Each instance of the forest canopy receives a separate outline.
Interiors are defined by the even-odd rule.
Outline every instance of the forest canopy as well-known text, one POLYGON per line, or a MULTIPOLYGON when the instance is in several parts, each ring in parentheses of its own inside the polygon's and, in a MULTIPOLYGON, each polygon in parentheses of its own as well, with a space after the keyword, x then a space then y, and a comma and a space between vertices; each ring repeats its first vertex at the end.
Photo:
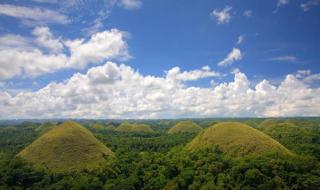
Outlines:
POLYGON ((319 154, 320 140, 320 118, 303 118, 277 119, 277 122, 267 122, 263 119, 248 119, 195 119, 191 122, 204 129, 200 132, 196 131, 185 133, 167 133, 170 129, 180 122, 179 120, 138 120, 126 122, 118 120, 81 120, 77 121, 83 128, 85 133, 90 133, 100 142, 113 152, 114 159, 107 159, 99 163, 99 167, 92 169, 83 168, 76 171, 68 170, 57 172, 43 168, 36 167, 18 154, 27 147, 38 140, 46 136, 51 136, 56 129, 64 125, 63 121, 52 121, 48 123, 40 121, 33 121, 16 123, 2 122, 0 129, 0 189, 135 189, 283 189, 318 189, 320 185, 320 158, 319 154), (249 130, 251 136, 257 140, 261 140, 259 136, 270 138, 269 143, 278 143, 291 154, 283 154, 273 150, 253 152, 236 156, 229 154, 229 150, 219 144, 223 140, 233 142, 235 146, 240 143, 239 139, 246 138, 243 133, 238 137, 232 137, 225 134, 239 132, 237 126, 233 129, 229 124, 244 125, 240 130, 249 130), (120 126, 124 126, 129 124, 140 126, 148 126, 152 131, 148 130, 123 132, 115 129, 120 126), (219 133, 225 135, 218 143, 210 140, 211 145, 200 147, 206 131, 217 140, 219 133), (186 151, 187 146, 193 146, 193 151, 186 151), (45 126, 49 126, 50 130, 38 130, 45 126), (100 127, 93 127, 98 122, 100 127), (224 121, 228 121, 225 126, 224 121), (224 125, 222 129, 218 127, 224 125))

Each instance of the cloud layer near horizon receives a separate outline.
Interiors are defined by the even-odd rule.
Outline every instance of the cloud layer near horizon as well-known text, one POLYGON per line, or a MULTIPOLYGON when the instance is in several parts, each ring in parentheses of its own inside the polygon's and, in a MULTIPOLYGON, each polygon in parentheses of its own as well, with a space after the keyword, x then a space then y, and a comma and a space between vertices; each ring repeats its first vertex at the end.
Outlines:
POLYGON ((271 85, 267 80, 263 80, 253 87, 244 73, 238 71, 234 73, 234 80, 228 83, 224 82, 210 87, 202 87, 190 86, 186 82, 211 77, 217 77, 221 75, 206 66, 198 70, 182 71, 177 67, 168 70, 163 77, 145 76, 126 65, 119 65, 112 62, 108 62, 104 65, 93 67, 84 74, 77 73, 67 80, 60 83, 51 82, 45 87, 34 92, 21 92, 14 96, 6 92, 0 92, 0 115, 5 118, 47 118, 62 117, 85 118, 166 118, 189 117, 217 117, 248 116, 307 116, 320 115, 320 88, 310 88, 308 78, 316 78, 308 72, 300 72, 294 75, 290 74, 277 86, 271 85))

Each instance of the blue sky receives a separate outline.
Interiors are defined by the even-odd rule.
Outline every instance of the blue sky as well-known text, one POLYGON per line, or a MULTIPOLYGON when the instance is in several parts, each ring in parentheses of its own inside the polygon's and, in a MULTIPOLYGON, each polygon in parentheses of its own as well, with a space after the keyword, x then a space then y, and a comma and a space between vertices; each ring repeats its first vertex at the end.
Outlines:
MULTIPOLYGON (((224 113, 232 113, 232 116, 294 116, 304 113, 301 104, 288 108, 289 103, 279 105, 283 97, 288 96, 289 91, 281 92, 289 76, 293 76, 304 85, 300 89, 315 93, 319 91, 320 55, 320 0, 275 0, 262 2, 253 0, 241 1, 207 1, 163 0, 159 1, 119 0, 92 1, 78 0, 63 1, 52 0, 8 1, 2 0, 0 4, 0 49, 5 56, 0 62, 4 66, 0 70, 0 89, 9 99, 1 100, 4 109, 11 100, 10 111, 2 113, 2 118, 35 117, 28 109, 34 105, 25 105, 20 114, 15 113, 15 105, 21 97, 35 96, 52 83, 64 85, 64 88, 71 88, 67 83, 78 72, 87 77, 89 70, 105 66, 106 61, 112 61, 117 69, 123 64, 145 78, 151 76, 166 80, 170 69, 180 67, 179 73, 197 71, 199 75, 186 79, 181 79, 177 87, 187 92, 194 87, 203 90, 214 90, 210 96, 219 97, 218 90, 224 83, 230 86, 236 82, 236 78, 245 75, 245 79, 250 81, 245 93, 252 90, 259 95, 256 86, 264 80, 268 81, 268 89, 274 88, 279 91, 279 98, 263 97, 271 101, 263 104, 266 108, 255 107, 256 96, 251 98, 249 105, 240 105, 236 108, 229 107, 222 109, 211 107, 214 111, 209 111, 210 107, 204 108, 199 105, 184 105, 200 107, 194 110, 182 109, 175 110, 174 106, 183 106, 179 104, 169 106, 159 100, 147 103, 150 109, 142 109, 124 105, 127 109, 120 111, 111 104, 122 97, 94 103, 106 105, 97 113, 78 102, 71 103, 70 108, 61 107, 66 113, 44 114, 39 116, 48 117, 92 117, 113 118, 140 117, 144 118, 159 117, 196 117, 229 116, 224 113), (71 51, 71 44, 82 40, 83 47, 74 44, 76 54, 71 51), (96 44, 91 38, 101 33, 101 37, 96 44), (160 109, 151 109, 159 103, 166 105, 160 109), (107 109, 112 110, 120 114, 111 114, 107 109), (210 69, 200 69, 207 65, 210 69), (71 108, 78 110, 76 114, 71 108), (92 51, 89 55, 86 51, 92 51)), ((316 107, 320 101, 315 97, 309 97, 315 104, 306 115, 319 115, 320 111, 316 107)), ((306 97, 292 97, 293 102, 306 99, 306 97)), ((113 92, 128 94, 117 89, 112 89, 113 92)), ((71 100, 63 96, 65 104, 71 100)), ((150 90, 146 90, 145 96, 151 95, 150 90)), ((41 99, 45 104, 49 104, 48 99, 41 99)), ((50 110, 44 108, 40 111, 49 112, 50 110)), ((234 100, 227 100, 231 105, 234 100)), ((165 91, 159 88, 160 93, 165 91)))

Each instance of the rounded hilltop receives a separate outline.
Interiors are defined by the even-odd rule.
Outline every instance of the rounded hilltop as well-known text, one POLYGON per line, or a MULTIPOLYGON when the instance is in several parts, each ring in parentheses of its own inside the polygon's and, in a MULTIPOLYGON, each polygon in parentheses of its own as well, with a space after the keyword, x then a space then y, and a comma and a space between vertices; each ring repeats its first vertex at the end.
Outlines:
POLYGON ((98 140, 94 136, 91 132, 76 122, 71 121, 67 121, 52 129, 41 136, 19 153, 18 156, 35 166, 41 168, 45 168, 53 172, 65 172, 75 170, 80 170, 86 168, 92 168, 97 166, 109 157, 114 157, 113 152, 98 140))
POLYGON ((278 119, 273 119, 269 118, 271 119, 266 119, 262 121, 259 125, 259 128, 263 129, 265 128, 269 128, 267 127, 271 126, 278 124, 283 122, 282 121, 278 119))
POLYGON ((238 156, 242 156, 254 153, 262 153, 271 151, 275 151, 282 154, 291 154, 289 150, 283 146, 278 142, 267 135, 245 124, 238 122, 223 122, 215 125, 204 130, 197 135, 190 143, 186 145, 185 149, 189 151, 194 151, 214 148, 218 148, 223 152, 227 154, 238 156))
POLYGON ((143 124, 130 124, 130 123, 126 121, 122 123, 121 123, 115 130, 119 132, 143 132, 148 133, 153 132, 153 131, 149 125, 143 124))
POLYGON ((92 125, 92 129, 93 128, 97 130, 101 130, 105 128, 105 126, 103 124, 99 123, 95 123, 92 125))
POLYGON ((179 122, 171 128, 170 128, 168 132, 169 134, 180 133, 197 133, 203 129, 197 124, 192 121, 181 121, 179 122))

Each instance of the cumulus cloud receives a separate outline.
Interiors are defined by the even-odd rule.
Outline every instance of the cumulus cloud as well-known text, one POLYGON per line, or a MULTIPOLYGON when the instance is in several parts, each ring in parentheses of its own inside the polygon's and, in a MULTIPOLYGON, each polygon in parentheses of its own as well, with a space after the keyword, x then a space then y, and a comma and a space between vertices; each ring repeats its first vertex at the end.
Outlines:
POLYGON ((7 4, 0 4, 0 15, 3 15, 21 19, 28 22, 45 23, 54 23, 65 24, 69 22, 69 18, 67 16, 56 11, 40 8, 36 8, 20 6, 13 5, 7 4))
POLYGON ((9 79, 15 76, 35 77, 47 73, 52 73, 58 70, 69 68, 79 69, 91 64, 99 64, 106 60, 110 60, 114 59, 125 60, 130 57, 125 39, 125 33, 115 29, 108 30, 94 34, 89 40, 81 39, 69 40, 63 41, 59 38, 55 38, 47 27, 38 27, 33 30, 33 34, 37 37, 33 40, 16 35, 6 35, 0 37, 0 80, 4 80, 9 79), (50 50, 48 54, 43 51, 38 46, 44 47, 50 50), (62 52, 65 45, 70 54, 62 52), (36 44, 32 43, 35 41, 36 44))
POLYGON ((94 34, 91 37, 87 42, 83 39, 79 39, 66 41, 66 45, 69 49, 71 54, 69 62, 70 65, 78 67, 83 67, 90 63, 99 63, 107 59, 113 59, 118 58, 122 60, 126 60, 130 58, 130 56, 128 52, 128 48, 127 44, 124 40, 126 36, 126 33, 115 29, 108 30, 94 34))
POLYGON ((181 72, 180 68, 179 67, 175 67, 166 72, 168 80, 169 79, 175 81, 193 81, 198 80, 204 78, 212 77, 216 77, 221 76, 221 74, 217 72, 211 70, 209 66, 205 66, 198 70, 187 71, 181 72))
POLYGON ((61 54, 57 55, 53 54, 51 55, 45 54, 37 49, 35 49, 28 51, 22 51, 12 49, 8 50, 0 50, 0 66, 1 64, 0 73, 0 79, 8 79, 12 77, 18 75, 23 75, 33 77, 38 76, 45 73, 51 73, 62 68, 66 68, 67 58, 65 55, 61 54))
POLYGON ((38 45, 42 46, 47 48, 54 53, 58 53, 62 51, 64 47, 63 48, 63 44, 60 39, 56 39, 50 31, 51 30, 47 27, 36 27, 33 31, 32 33, 36 36, 36 41, 38 45))
POLYGON ((128 66, 109 62, 103 65, 91 68, 84 74, 77 73, 64 82, 56 83, 52 82, 46 86, 34 92, 23 92, 13 95, 7 92, 0 92, 0 114, 2 118, 48 118, 52 117, 111 118, 160 118, 193 117, 269 116, 311 116, 320 114, 320 88, 312 88, 301 79, 291 74, 287 75, 280 85, 275 86, 264 80, 253 86, 245 74, 239 71, 234 73, 234 80, 230 82, 217 83, 210 87, 199 87, 182 85, 176 81, 178 76, 178 80, 183 83, 188 80, 195 80, 205 77, 212 77, 216 75, 204 73, 213 72, 207 67, 192 71, 182 71, 178 68, 170 69, 163 77, 145 76, 128 66))
POLYGON ((295 77, 302 80, 306 83, 311 84, 316 81, 320 81, 320 74, 313 74, 312 75, 311 70, 298 70, 296 74, 295 73, 295 77))
POLYGON ((217 66, 225 66, 230 65, 234 62, 242 59, 243 56, 240 49, 236 48, 232 48, 234 49, 228 54, 226 58, 225 58, 217 64, 219 65, 217 66))
POLYGON ((31 40, 27 38, 23 37, 19 35, 9 34, 5 34, 7 35, 0 36, 0 50, 10 49, 21 50, 32 49, 31 40))
POLYGON ((230 10, 231 12, 232 7, 228 6, 227 5, 224 9, 220 10, 216 9, 211 12, 210 14, 211 18, 216 19, 217 23, 220 24, 228 23, 231 19, 230 10))

